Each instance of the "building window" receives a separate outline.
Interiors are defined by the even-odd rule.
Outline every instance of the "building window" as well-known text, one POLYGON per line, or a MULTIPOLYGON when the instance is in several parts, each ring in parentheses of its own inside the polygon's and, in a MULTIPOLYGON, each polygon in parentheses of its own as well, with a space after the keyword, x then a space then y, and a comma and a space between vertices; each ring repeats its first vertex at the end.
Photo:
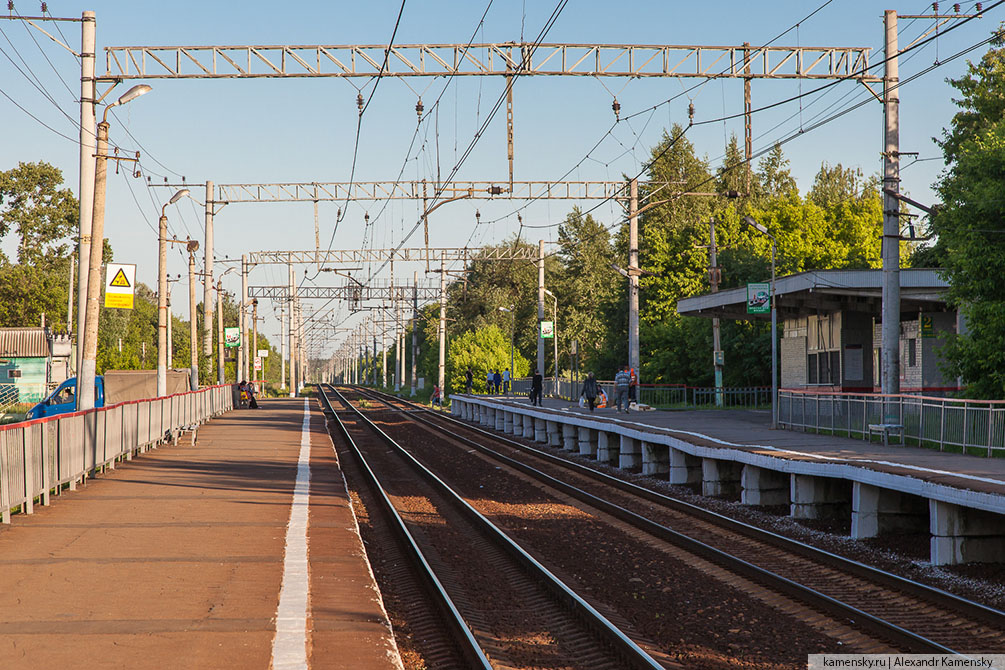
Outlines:
POLYGON ((807 355, 807 373, 808 384, 835 385, 840 385, 840 351, 822 352, 807 355))
POLYGON ((7 372, 9 379, 21 378, 22 374, 20 369, 9 369, 7 372))

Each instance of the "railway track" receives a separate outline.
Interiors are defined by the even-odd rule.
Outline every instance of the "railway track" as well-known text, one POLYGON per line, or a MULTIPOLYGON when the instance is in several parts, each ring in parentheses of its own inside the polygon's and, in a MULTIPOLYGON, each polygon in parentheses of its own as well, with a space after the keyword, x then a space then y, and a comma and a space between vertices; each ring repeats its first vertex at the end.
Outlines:
MULTIPOLYGON (((355 389, 375 402, 380 402, 463 446, 472 448, 558 491, 631 525, 638 532, 666 541, 734 574, 808 606, 812 610, 802 613, 811 619, 824 612, 836 627, 849 627, 877 641, 885 641, 891 650, 925 653, 996 653, 1005 647, 1005 613, 736 521, 561 458, 437 412, 433 412, 393 396, 355 389)), ((879 646, 847 635, 844 639, 871 652, 880 652, 879 646)))
POLYGON ((564 668, 660 668, 681 667, 642 640, 636 641, 559 580, 411 456, 332 388, 326 386, 321 394, 327 414, 333 418, 342 441, 352 451, 370 483, 374 497, 381 500, 389 522, 383 526, 396 529, 402 556, 408 555, 416 579, 406 578, 407 600, 438 603, 410 617, 409 628, 435 640, 424 644, 423 653, 428 667, 489 668, 545 667, 564 668))

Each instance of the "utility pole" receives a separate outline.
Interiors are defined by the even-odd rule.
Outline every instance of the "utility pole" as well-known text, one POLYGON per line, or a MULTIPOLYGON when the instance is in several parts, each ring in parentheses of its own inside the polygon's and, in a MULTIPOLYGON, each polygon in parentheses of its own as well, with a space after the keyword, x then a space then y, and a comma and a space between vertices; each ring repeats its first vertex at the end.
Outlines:
POLYGON ((639 362, 640 355, 639 332, 639 295, 638 220, 638 181, 633 178, 630 182, 629 217, 630 228, 628 277, 629 281, 629 366, 640 375, 639 362))
POLYGON ((882 293, 881 351, 882 365, 881 390, 883 394, 898 394, 900 390, 899 382, 900 370, 899 354, 900 324, 899 245, 900 241, 899 218, 899 204, 895 194, 899 192, 899 95, 897 88, 899 81, 898 58, 897 11, 887 10, 884 14, 885 38, 885 54, 886 58, 883 95, 885 126, 883 196, 882 274, 883 278, 882 293))
POLYGON ((381 345, 382 367, 382 388, 387 388, 387 371, 386 367, 387 363, 387 357, 385 335, 385 329, 382 323, 381 332, 381 345))
POLYGON ((297 349, 296 344, 295 330, 296 308, 296 287, 293 267, 292 264, 288 264, 289 299, 290 309, 289 332, 288 330, 290 358, 290 388, 289 397, 295 397, 297 389, 297 371, 296 353, 297 349))
MULTIPOLYGON (((213 221, 215 203, 213 194, 214 186, 213 181, 207 181, 205 186, 205 208, 204 271, 205 275, 204 292, 203 329, 204 333, 203 352, 205 356, 212 357, 212 346, 213 300, 212 302, 214 262, 214 244, 213 221)), ((222 358, 224 352, 220 351, 218 355, 222 358)))
POLYGON ((286 305, 281 303, 280 310, 281 326, 280 330, 281 376, 281 388, 286 388, 286 338, 287 334, 286 327, 286 305))
MULTIPOLYGON (((173 365, 173 319, 171 297, 171 287, 170 285, 173 280, 167 278, 167 293, 166 297, 167 317, 167 335, 166 339, 167 347, 167 361, 166 365, 167 369, 171 369, 173 365)), ((121 350, 121 339, 120 341, 120 352, 121 350)))
POLYGON ((751 196, 752 158, 752 117, 751 78, 751 72, 749 42, 744 42, 744 76, 743 80, 744 86, 744 121, 745 143, 745 190, 747 195, 751 196))
MULTIPOLYGON (((87 294, 89 285, 89 264, 92 233, 92 220, 95 172, 95 127, 96 119, 95 106, 96 100, 94 75, 96 42, 96 20, 94 11, 83 11, 81 25, 81 69, 79 156, 79 232, 77 254, 78 265, 76 342, 74 348, 74 368, 78 373, 78 385, 81 379, 82 351, 86 325, 87 294)), ((80 404, 81 392, 78 387, 78 409, 84 409, 80 404)), ((100 239, 99 246, 104 246, 100 239)))
POLYGON ((196 296, 196 280, 195 253, 199 247, 199 243, 193 240, 188 242, 187 249, 189 253, 189 261, 188 265, 189 273, 190 328, 190 387, 193 392, 199 389, 198 362, 197 313, 196 296))
MULTIPOLYGON (((68 334, 72 333, 73 309, 74 269, 75 256, 71 252, 70 257, 69 279, 68 290, 67 313, 67 332, 68 334)), ((76 361, 73 361, 74 371, 76 368, 76 361)))
MULTIPOLYGON (((714 380, 716 391, 716 406, 722 406, 723 402, 722 388, 724 357, 721 349, 720 332, 720 322, 718 316, 712 319, 713 331, 714 380)), ((717 264, 717 251, 715 229, 716 222, 713 218, 710 222, 710 242, 709 251, 710 261, 709 276, 712 293, 717 293, 721 277, 717 264)))
POLYGON ((439 325, 438 329, 439 339, 438 387, 442 398, 445 394, 444 383, 445 379, 446 323, 446 263, 445 254, 441 254, 440 279, 440 296, 439 325))
MULTIPOLYGON (((544 241, 539 239, 538 270, 538 296, 537 341, 537 371, 543 378, 545 371, 545 344, 541 332, 541 323, 544 319, 544 292, 545 288, 544 284, 545 278, 544 257, 544 241)), ((511 380, 513 373, 511 369, 511 380)))
POLYGON ((217 376, 218 384, 223 385, 225 382, 225 346, 223 325, 222 276, 217 283, 217 347, 218 351, 217 362, 217 376))
POLYGON ((417 330, 419 323, 418 296, 418 274, 416 270, 413 275, 413 307, 411 349, 412 347, 411 370, 411 379, 410 396, 415 397, 417 390, 417 373, 418 339, 417 330))
POLYGON ((248 272, 247 255, 242 253, 241 262, 242 288, 240 300, 240 334, 241 340, 239 364, 237 373, 241 380, 247 381, 248 377, 247 369, 248 367, 248 349, 246 321, 247 296, 248 292, 248 272))
MULTIPOLYGON (((252 348, 253 360, 260 362, 258 355, 258 316, 257 314, 258 300, 253 298, 252 303, 253 316, 252 314, 253 329, 252 348)), ((262 377, 261 373, 261 369, 253 371, 252 377, 257 379, 260 383, 262 377)))

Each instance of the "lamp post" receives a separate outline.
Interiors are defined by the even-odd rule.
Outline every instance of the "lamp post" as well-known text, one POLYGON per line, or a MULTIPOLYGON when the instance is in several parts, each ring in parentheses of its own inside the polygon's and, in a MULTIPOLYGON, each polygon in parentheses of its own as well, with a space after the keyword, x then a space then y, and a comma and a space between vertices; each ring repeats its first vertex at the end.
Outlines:
POLYGON ((557 324, 557 298, 554 293, 547 289, 543 292, 553 298, 554 315, 553 328, 554 360, 554 387, 553 392, 556 397, 559 397, 558 382, 559 369, 558 360, 558 347, 557 324))
POLYGON ((744 216, 743 223, 771 239, 771 288, 770 292, 771 308, 771 352, 772 404, 772 418, 771 429, 777 428, 778 416, 777 395, 778 391, 777 372, 777 310, 775 292, 775 282, 776 238, 768 231, 766 227, 749 216, 744 216))
POLYGON ((84 318, 82 353, 78 375, 77 410, 93 409, 94 405, 97 345, 100 310, 100 270, 103 258, 103 233, 109 125, 107 121, 108 111, 113 107, 125 104, 151 90, 150 86, 142 84, 133 87, 105 108, 102 120, 97 127, 96 142, 94 190, 92 212, 91 238, 94 242, 89 249, 87 280, 87 300, 84 318))
POLYGON ((189 256, 189 291, 190 313, 190 390, 197 391, 199 386, 198 365, 198 350, 196 308, 196 286, 195 253, 199 248, 199 242, 195 240, 189 240, 186 246, 189 256))
POLYGON ((511 317, 511 339, 510 374, 510 391, 512 392, 515 380, 514 357, 514 342, 515 320, 514 306, 512 304, 509 308, 500 306, 497 310, 510 313, 511 317))
POLYGON ((167 203, 162 206, 162 211, 159 221, 158 254, 158 356, 157 373, 157 397, 164 397, 167 393, 166 373, 167 369, 167 273, 166 268, 167 258, 167 226, 166 207, 176 202, 189 194, 189 189, 181 189, 174 194, 167 203))

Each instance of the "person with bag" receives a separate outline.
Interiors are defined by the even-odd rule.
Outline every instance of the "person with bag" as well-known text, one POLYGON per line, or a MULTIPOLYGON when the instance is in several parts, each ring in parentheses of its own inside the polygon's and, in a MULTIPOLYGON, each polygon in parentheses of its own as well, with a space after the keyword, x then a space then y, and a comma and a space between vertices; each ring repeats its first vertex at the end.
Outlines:
POLYGON ((532 378, 531 401, 532 405, 542 406, 543 380, 542 376, 539 371, 535 371, 532 378))
POLYGON ((638 402, 638 376, 634 368, 631 368, 629 372, 630 377, 629 392, 628 396, 629 400, 629 404, 638 402))
POLYGON ((598 392, 598 386, 593 373, 589 372, 583 385, 582 396, 586 398, 587 403, 591 412, 593 412, 598 392))

